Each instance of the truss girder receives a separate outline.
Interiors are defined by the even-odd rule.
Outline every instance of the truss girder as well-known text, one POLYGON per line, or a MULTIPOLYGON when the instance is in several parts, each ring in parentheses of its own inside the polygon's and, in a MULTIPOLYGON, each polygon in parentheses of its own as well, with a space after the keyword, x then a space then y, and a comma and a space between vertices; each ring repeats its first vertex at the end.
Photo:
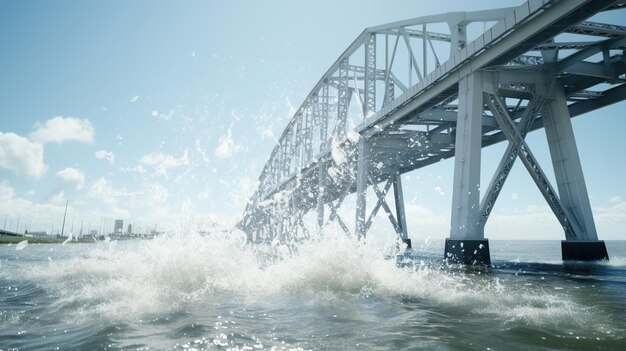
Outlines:
POLYGON ((587 35, 592 36, 599 36, 611 38, 620 37, 626 36, 626 27, 618 25, 602 23, 588 21, 584 21, 577 25, 571 27, 566 30, 566 32, 570 33, 587 35))
MULTIPOLYGON (((255 238, 278 237, 295 225, 305 236, 301 217, 309 210, 318 209, 318 226, 335 219, 346 232, 349 226, 336 212, 347 194, 366 191, 376 181, 454 157, 460 110, 467 107, 457 105, 461 78, 482 71, 502 77, 511 74, 529 74, 545 76, 546 81, 561 80, 569 106, 569 118, 626 99, 626 27, 619 24, 593 22, 588 19, 603 11, 624 11, 623 2, 607 0, 570 0, 566 1, 530 0, 517 7, 485 11, 427 16, 365 29, 321 78, 291 118, 261 172, 257 188, 246 207, 240 226, 251 232, 255 238), (467 27, 471 22, 497 22, 472 41, 467 40, 467 27), (360 104, 364 121, 354 129, 360 136, 359 142, 348 141, 355 136, 349 129, 360 116, 349 116, 353 99, 360 104), (345 164, 336 165, 330 152, 338 146, 347 155, 345 164), (289 192, 289 207, 284 208, 272 199, 281 192, 289 192), (450 33, 433 32, 434 24, 446 24, 450 33), (296 219, 280 221, 270 218, 291 213, 296 219), (370 153, 368 159, 359 166, 360 154, 367 149, 370 153), (557 38, 562 33, 577 34, 566 42, 557 38), (602 90, 595 87, 604 83, 611 87, 602 90), (337 182, 337 178, 346 177, 353 180, 337 182), (400 55, 408 59, 408 65, 399 59, 400 55), (382 97, 382 103, 377 105, 376 95, 382 97), (265 230, 252 230, 258 224, 265 230), (361 149, 361 140, 369 147, 361 149)), ((499 114, 482 112, 474 128, 479 131, 482 147, 506 140, 510 143, 479 208, 481 228, 484 224, 515 159, 520 157, 565 229, 569 239, 585 231, 575 217, 554 191, 524 141, 525 133, 544 126, 539 111, 549 95, 531 90, 529 86, 500 84, 492 93, 489 109, 501 110, 499 114), (529 102, 520 106, 505 106, 504 96, 529 102)), ((366 232, 371 222, 362 215, 357 215, 354 230, 366 232)), ((406 234, 396 202, 396 227, 406 234)))
POLYGON ((376 109, 376 34, 369 34, 364 45, 365 59, 364 57, 365 64, 364 95, 365 95, 363 103, 363 116, 366 117, 371 113, 375 113, 376 109))

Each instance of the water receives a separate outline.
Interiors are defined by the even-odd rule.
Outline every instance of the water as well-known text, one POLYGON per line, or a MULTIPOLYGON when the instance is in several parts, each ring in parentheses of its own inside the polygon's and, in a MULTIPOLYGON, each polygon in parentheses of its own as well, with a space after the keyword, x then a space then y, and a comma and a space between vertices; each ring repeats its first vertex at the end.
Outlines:
POLYGON ((358 245, 339 236, 328 235, 327 240, 303 243, 296 252, 286 247, 254 248, 243 246, 241 238, 228 239, 216 234, 208 237, 184 235, 141 241, 102 242, 95 244, 51 245, 29 245, 18 251, 15 246, 0 245, 0 349, 39 350, 143 350, 150 349, 271 350, 354 350, 625 350, 626 341, 626 241, 606 242, 612 262, 598 265, 562 265, 559 241, 490 241, 494 267, 486 270, 446 267, 439 262, 443 254, 443 240, 417 243, 418 255, 399 266, 396 259, 385 258, 390 252, 375 245, 358 245))

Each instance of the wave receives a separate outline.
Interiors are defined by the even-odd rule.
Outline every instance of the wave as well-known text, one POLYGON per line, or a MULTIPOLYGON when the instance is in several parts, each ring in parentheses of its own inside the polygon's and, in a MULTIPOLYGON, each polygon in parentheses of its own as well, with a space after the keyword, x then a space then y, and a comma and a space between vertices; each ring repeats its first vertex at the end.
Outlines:
POLYGON ((387 259, 381 247, 371 243, 360 243, 336 233, 324 233, 323 238, 309 240, 297 246, 273 246, 247 245, 240 234, 213 233, 209 235, 185 234, 158 237, 152 240, 128 242, 103 242, 90 246, 77 257, 40 262, 27 270, 22 278, 34 281, 54 295, 52 309, 74 318, 104 317, 114 321, 136 320, 183 310, 197 301, 205 301, 224 296, 260 301, 283 296, 292 296, 307 304, 332 304, 348 299, 399 298, 441 308, 453 308, 459 313, 471 313, 483 318, 493 318, 503 323, 520 322, 535 326, 565 325, 606 329, 601 311, 595 312, 570 296, 568 289, 556 289, 550 285, 531 284, 512 275, 498 275, 488 271, 452 269, 436 261, 415 259, 411 264, 399 265, 395 259, 387 259))

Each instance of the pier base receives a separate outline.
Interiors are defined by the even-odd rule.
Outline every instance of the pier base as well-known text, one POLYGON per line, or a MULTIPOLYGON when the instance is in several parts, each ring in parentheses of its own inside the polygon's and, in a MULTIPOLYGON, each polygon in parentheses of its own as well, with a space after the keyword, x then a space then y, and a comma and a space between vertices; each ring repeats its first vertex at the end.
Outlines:
POLYGON ((412 248, 412 246, 411 239, 407 238, 408 239, 402 239, 402 242, 406 244, 407 246, 407 250, 412 248))
POLYGON ((563 261, 588 261, 609 260, 608 254, 606 249, 605 242, 600 240, 586 241, 563 240, 561 243, 563 261))
POLYGON ((464 240, 452 239, 446 238, 445 247, 444 259, 452 263, 458 263, 470 265, 491 265, 488 239, 470 240, 464 240))

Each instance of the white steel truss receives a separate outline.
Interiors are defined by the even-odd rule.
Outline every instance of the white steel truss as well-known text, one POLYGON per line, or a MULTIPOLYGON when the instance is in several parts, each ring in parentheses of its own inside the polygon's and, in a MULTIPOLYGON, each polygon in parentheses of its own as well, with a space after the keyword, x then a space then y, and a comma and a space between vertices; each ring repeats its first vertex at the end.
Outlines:
POLYGON ((349 234, 364 238, 379 208, 385 210, 399 238, 409 238, 400 175, 455 156, 455 169, 450 238, 455 239, 483 239, 485 225, 515 160, 519 157, 562 225, 567 240, 598 240, 570 118, 626 99, 626 26, 622 23, 601 23, 592 18, 600 12, 624 12, 624 2, 616 0, 570 0, 566 1, 530 0, 517 7, 483 11, 426 16, 365 29, 326 72, 291 118, 261 172, 258 187, 247 205, 239 225, 253 241, 270 241, 282 236, 299 235, 290 228, 297 227, 304 237, 302 217, 315 209, 319 228, 334 220, 349 234), (545 127, 556 176, 556 189, 551 185, 524 139, 529 132, 545 127), (480 199, 480 148, 504 141, 509 143, 490 183, 480 199), (346 196, 356 192, 356 211, 353 234, 338 211, 346 196), (468 27, 471 23, 496 23, 477 36, 469 38, 468 27), (378 199, 368 215, 365 195, 371 186, 378 199), (384 198, 394 185, 395 216, 384 198), (377 185, 386 182, 382 190, 377 185))

